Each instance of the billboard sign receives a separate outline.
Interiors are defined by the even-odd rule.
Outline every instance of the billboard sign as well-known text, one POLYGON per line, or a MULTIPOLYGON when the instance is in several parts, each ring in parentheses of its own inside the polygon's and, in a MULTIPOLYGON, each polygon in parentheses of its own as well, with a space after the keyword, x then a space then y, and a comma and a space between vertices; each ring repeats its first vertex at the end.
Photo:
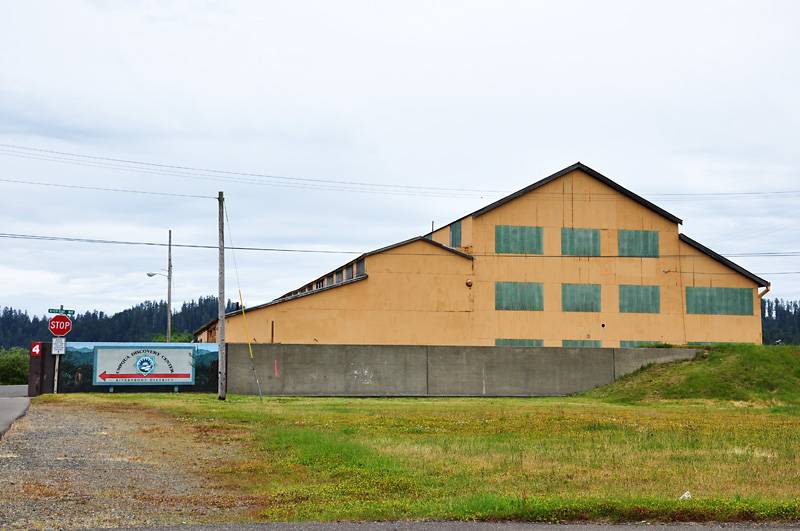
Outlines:
POLYGON ((156 346, 150 345, 144 346, 95 346, 94 351, 95 360, 94 367, 94 385, 193 385, 195 381, 194 361, 195 347, 187 345, 171 345, 167 344, 156 346))

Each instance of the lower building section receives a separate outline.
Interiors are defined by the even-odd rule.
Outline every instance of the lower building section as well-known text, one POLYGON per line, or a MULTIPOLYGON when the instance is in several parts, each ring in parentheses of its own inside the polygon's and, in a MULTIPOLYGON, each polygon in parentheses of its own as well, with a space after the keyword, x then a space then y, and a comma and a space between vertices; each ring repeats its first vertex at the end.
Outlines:
POLYGON ((321 396, 561 396, 607 384, 645 365, 693 358, 697 351, 692 349, 661 349, 558 348, 517 347, 513 348, 392 345, 252 345, 255 375, 247 344, 228 344, 228 392, 236 394, 258 394, 257 375, 264 395, 321 396))

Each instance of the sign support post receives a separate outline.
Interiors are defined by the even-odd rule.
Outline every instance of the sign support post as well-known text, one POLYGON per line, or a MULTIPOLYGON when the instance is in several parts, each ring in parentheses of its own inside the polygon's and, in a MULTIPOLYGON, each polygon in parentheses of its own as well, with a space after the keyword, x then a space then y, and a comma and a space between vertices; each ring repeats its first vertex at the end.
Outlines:
POLYGON ((47 313, 55 313, 56 315, 50 319, 49 328, 54 336, 52 344, 52 354, 56 355, 54 381, 54 394, 58 394, 58 386, 60 363, 60 356, 66 353, 65 335, 71 331, 72 323, 68 315, 74 315, 74 310, 67 310, 61 305, 59 309, 49 309, 47 313))

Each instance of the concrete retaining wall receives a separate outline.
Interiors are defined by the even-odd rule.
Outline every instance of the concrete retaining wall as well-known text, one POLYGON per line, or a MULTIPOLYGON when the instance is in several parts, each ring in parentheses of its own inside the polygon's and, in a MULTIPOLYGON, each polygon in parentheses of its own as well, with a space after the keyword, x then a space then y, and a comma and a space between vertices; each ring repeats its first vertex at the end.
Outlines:
POLYGON ((253 362, 246 344, 228 344, 228 392, 234 394, 258 394, 253 371, 254 366, 264 395, 317 396, 560 396, 604 385, 645 365, 693 358, 698 351, 694 349, 642 349, 525 347, 385 346, 341 345, 253 344, 253 362))

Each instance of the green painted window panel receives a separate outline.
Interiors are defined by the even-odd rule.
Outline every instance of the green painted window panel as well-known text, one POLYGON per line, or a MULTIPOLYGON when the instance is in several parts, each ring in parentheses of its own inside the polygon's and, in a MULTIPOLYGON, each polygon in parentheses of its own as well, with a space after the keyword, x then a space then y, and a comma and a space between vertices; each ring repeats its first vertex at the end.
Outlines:
POLYGON ((727 342, 718 341, 716 342, 687 342, 687 345, 692 346, 703 346, 724 345, 745 345, 749 343, 727 342))
POLYGON ((543 228, 531 226, 507 226, 499 225, 495 227, 495 252, 499 254, 503 253, 510 254, 543 254, 543 228))
POLYGON ((620 257, 659 257, 659 233, 655 231, 631 230, 620 230, 618 233, 618 253, 620 257))
POLYGON ((495 310, 504 310, 543 311, 543 283, 506 282, 495 282, 495 310))
POLYGON ((462 243, 461 221, 458 221, 450 225, 450 247, 461 247, 462 243))
POLYGON ((543 340, 539 339, 495 339, 495 346, 511 346, 534 347, 543 347, 543 340))
POLYGON ((660 286, 619 285, 619 311, 622 313, 660 313, 660 286))
POLYGON ((688 314, 733 315, 753 315, 753 290, 749 288, 686 287, 686 305, 688 314))
POLYGON ((567 256, 600 256, 600 229, 586 229, 562 228, 561 233, 562 255, 567 256))
POLYGON ((562 311, 569 312, 601 312, 601 284, 562 284, 562 311))
POLYGON ((602 342, 598 340, 562 340, 562 347, 571 348, 601 348, 602 342))
POLYGON ((432 233, 430 233, 426 235, 425 234, 424 238, 430 240, 434 239, 432 237, 432 233))
POLYGON ((661 343, 657 341, 620 341, 620 348, 635 348, 640 346, 653 345, 657 345, 661 343))

